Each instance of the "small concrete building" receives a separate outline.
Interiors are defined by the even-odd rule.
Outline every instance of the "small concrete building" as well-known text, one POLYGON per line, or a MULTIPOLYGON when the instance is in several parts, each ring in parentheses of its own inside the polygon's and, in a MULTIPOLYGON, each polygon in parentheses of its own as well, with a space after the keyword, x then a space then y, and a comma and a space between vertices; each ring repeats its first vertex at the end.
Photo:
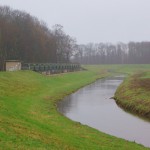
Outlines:
POLYGON ((5 70, 8 71, 14 71, 21 70, 21 61, 17 60, 6 60, 5 63, 5 70))

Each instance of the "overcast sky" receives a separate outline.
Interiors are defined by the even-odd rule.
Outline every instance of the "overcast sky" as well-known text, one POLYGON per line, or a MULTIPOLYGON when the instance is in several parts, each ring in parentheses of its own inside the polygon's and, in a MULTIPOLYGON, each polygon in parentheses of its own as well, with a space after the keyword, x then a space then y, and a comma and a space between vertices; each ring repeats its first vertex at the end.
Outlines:
POLYGON ((150 41, 150 0, 0 0, 0 5, 7 5, 13 8, 26 11, 32 15, 37 17, 41 20, 45 21, 50 28, 55 24, 59 24, 63 25, 65 32, 71 36, 76 37, 77 41, 81 44, 85 44, 89 42, 110 42, 115 43, 120 41, 124 42, 135 41, 150 41))

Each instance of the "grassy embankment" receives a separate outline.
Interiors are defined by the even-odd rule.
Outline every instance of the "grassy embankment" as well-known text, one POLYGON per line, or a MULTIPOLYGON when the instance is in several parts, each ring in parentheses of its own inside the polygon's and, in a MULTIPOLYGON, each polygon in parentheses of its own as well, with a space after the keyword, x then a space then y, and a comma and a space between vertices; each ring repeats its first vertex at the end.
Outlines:
POLYGON ((140 116, 142 116, 150 120, 150 68, 149 71, 145 72, 140 72, 130 76, 123 82, 117 90, 115 94, 115 98, 118 105, 119 105, 123 108, 136 114, 140 116))
MULTIPOLYGON (((79 72, 73 73, 64 74, 53 76, 46 76, 33 72, 29 71, 9 72, 0 72, 0 149, 6 150, 9 149, 32 149, 67 150, 76 150, 80 149, 91 150, 106 150, 110 149, 135 150, 147 149, 142 146, 135 143, 126 141, 100 132, 87 126, 84 126, 79 123, 72 121, 61 115, 57 111, 56 106, 56 102, 61 99, 66 95, 78 89, 83 86, 92 82, 98 78, 106 76, 107 72, 102 68, 106 68, 106 66, 89 67, 90 71, 79 72)), ((115 70, 119 67, 114 66, 115 70)), ((122 70, 122 66, 118 68, 122 70)), ((111 69, 111 66, 107 67, 111 69)))

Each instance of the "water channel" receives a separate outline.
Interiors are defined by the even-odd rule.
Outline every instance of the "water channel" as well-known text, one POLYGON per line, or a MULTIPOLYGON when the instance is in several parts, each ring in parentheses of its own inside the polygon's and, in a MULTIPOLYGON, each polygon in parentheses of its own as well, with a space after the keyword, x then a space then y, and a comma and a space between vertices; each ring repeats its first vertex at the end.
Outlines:
POLYGON ((101 131, 130 141, 134 141, 143 145, 147 147, 150 147, 150 122, 149 122, 131 114, 126 112, 119 107, 117 105, 114 100, 109 98, 113 97, 116 90, 123 80, 123 76, 118 76, 109 78, 103 79, 101 79, 90 85, 89 85, 66 97, 63 101, 59 102, 58 106, 58 110, 63 114, 69 118, 73 120, 92 127, 97 129, 101 131))

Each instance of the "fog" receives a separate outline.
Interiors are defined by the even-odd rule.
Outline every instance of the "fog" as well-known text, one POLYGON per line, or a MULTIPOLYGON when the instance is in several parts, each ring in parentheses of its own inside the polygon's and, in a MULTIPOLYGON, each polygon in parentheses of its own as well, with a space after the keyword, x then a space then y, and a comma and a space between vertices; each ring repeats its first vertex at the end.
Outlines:
POLYGON ((0 5, 7 5, 11 7, 16 9, 23 10, 40 19, 46 22, 47 25, 51 28, 55 24, 59 24, 63 25, 66 33, 76 38, 78 42, 85 44, 89 42, 110 42, 115 43, 121 41, 126 43, 130 41, 149 41, 150 37, 150 29, 149 31, 150 23, 150 0, 74 0, 76 1, 68 0, 43 0, 45 1, 37 0, 25 0, 27 1, 19 0, 0 0, 0 5))

